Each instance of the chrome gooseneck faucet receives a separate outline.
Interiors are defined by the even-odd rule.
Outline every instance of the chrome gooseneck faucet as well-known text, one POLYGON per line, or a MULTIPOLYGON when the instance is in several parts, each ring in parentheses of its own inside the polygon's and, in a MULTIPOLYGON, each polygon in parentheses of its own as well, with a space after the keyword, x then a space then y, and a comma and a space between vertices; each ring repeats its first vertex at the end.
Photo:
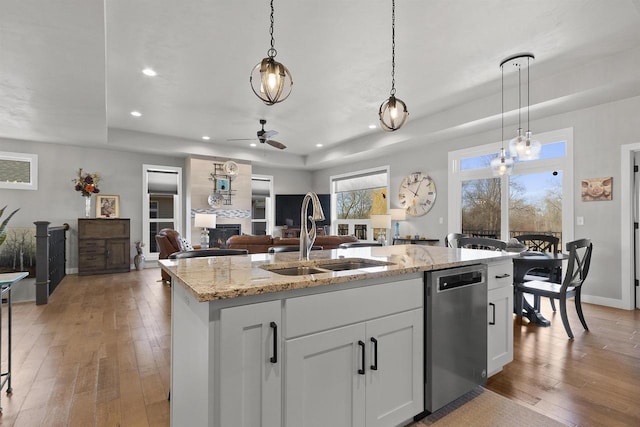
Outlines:
POLYGON ((316 225, 316 221, 323 221, 325 218, 319 199, 316 193, 312 192, 308 192, 305 196, 302 203, 301 212, 300 252, 299 260, 309 260, 309 253, 315 241, 317 233, 316 225), (309 201, 312 201, 313 214, 307 217, 307 212, 309 201), (308 220, 310 220, 312 225, 311 230, 308 229, 308 220))

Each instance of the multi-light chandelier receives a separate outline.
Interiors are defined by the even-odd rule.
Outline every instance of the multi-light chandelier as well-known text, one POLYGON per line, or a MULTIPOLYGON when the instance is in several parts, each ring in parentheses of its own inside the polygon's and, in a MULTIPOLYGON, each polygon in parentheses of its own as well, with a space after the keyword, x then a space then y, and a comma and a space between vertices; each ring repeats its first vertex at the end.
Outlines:
POLYGON ((271 9, 270 20, 270 31, 271 46, 267 52, 267 57, 254 67, 250 76, 250 84, 254 93, 267 105, 272 105, 284 101, 291 93, 293 83, 291 75, 286 66, 274 60, 277 54, 273 35, 274 27, 274 13, 273 0, 271 0, 270 5, 271 9))
POLYGON ((394 131, 400 129, 405 123, 409 114, 405 103, 400 99, 395 97, 395 11, 395 0, 392 0, 392 83, 390 97, 382 103, 379 109, 379 117, 382 129, 386 131, 394 131))
POLYGON ((513 168, 514 160, 525 161, 538 159, 541 151, 541 143, 533 139, 529 124, 530 94, 530 78, 529 70, 530 62, 535 59, 533 53, 520 53, 511 56, 503 60, 500 64, 502 84, 501 133, 502 131, 501 149, 499 154, 491 161, 491 165, 494 175, 499 176, 511 173, 513 168), (518 71, 518 128, 516 132, 516 137, 509 141, 509 149, 507 153, 504 147, 504 69, 505 65, 514 66, 518 71), (522 115, 522 86, 521 71, 526 61, 527 73, 527 131, 523 132, 521 119, 522 115))

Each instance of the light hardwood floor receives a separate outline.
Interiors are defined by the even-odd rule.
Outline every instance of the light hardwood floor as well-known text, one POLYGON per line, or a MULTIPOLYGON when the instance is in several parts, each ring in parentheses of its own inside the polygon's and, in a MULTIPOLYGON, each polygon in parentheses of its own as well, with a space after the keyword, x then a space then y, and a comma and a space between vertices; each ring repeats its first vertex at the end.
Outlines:
MULTIPOLYGON (((32 303, 14 304, 13 395, 2 394, 3 413, 0 417, 1 426, 169 426, 169 403, 166 398, 169 387, 170 345, 170 288, 160 282, 159 269, 149 269, 140 272, 92 276, 68 275, 55 291, 48 305, 36 306, 32 303)), ((639 311, 625 311, 584 304, 585 315, 591 331, 585 334, 573 312, 570 318, 576 338, 573 342, 567 339, 558 314, 553 315, 546 302, 542 310, 552 321, 552 327, 542 328, 515 320, 515 361, 489 380, 487 388, 570 425, 591 426, 636 426, 640 425, 640 318, 639 311)), ((6 310, 3 310, 3 342, 6 342, 6 310)))

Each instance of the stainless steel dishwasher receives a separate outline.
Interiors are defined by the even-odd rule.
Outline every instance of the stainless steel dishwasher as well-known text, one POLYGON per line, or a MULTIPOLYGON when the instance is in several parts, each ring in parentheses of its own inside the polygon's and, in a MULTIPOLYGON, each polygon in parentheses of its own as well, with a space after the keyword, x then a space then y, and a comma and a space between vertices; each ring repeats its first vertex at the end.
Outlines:
POLYGON ((425 273, 425 414, 433 412, 468 392, 478 385, 486 384, 487 367, 487 265, 471 265, 462 267, 434 271, 425 273))

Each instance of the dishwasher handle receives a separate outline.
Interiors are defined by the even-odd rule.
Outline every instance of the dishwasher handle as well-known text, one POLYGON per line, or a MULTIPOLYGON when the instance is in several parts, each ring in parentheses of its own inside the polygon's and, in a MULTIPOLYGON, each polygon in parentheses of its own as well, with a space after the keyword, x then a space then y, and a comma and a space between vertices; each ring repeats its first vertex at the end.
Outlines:
POLYGON ((446 291, 465 286, 482 283, 485 281, 483 269, 473 271, 444 275, 438 278, 438 292, 446 291))

